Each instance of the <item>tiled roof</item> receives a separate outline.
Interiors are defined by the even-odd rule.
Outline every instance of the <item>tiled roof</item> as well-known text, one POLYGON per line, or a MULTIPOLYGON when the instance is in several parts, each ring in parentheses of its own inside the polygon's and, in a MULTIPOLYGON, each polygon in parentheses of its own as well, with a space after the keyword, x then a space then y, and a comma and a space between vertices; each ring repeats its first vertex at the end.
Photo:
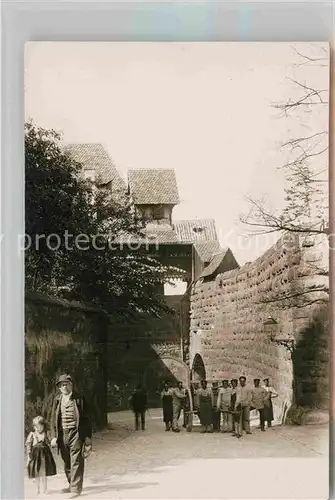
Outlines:
POLYGON ((152 243, 158 242, 162 244, 165 243, 178 243, 177 235, 173 229, 169 224, 148 224, 145 231, 148 238, 154 242, 152 243))
POLYGON ((229 271, 240 267, 235 258, 233 254, 229 248, 226 248, 217 253, 213 255, 211 260, 209 264, 205 268, 199 278, 204 278, 212 276, 216 271, 220 272, 220 273, 229 271))
MULTIPOLYGON (((142 243, 152 242, 152 244, 180 244, 193 243, 201 259, 205 262, 209 262, 213 255, 221 250, 218 240, 214 220, 207 219, 175 221, 174 225, 149 223, 145 231, 146 236, 142 243)), ((128 171, 129 190, 135 204, 140 205, 168 204, 175 205, 179 203, 179 196, 175 173, 174 169, 138 169, 128 171)), ((64 144, 63 149, 71 155, 75 161, 82 164, 84 171, 94 171, 97 183, 101 185, 107 184, 112 181, 112 191, 126 192, 126 184, 117 170, 112 160, 102 145, 97 143, 64 144)), ((131 236, 131 242, 140 242, 141 238, 131 236)))
POLYGON ((203 271, 200 277, 202 277, 201 278, 210 276, 213 274, 223 261, 226 256, 228 249, 229 248, 227 248, 218 253, 213 255, 208 265, 203 271))
POLYGON ((132 235, 127 235, 125 234, 116 240, 125 244, 150 244, 154 245, 159 244, 163 244, 178 243, 176 234, 173 230, 170 225, 166 224, 162 224, 158 225, 154 224, 148 224, 145 230, 141 231, 146 235, 143 237, 132 235))
POLYGON ((196 220, 197 224, 196 227, 201 226, 204 230, 200 233, 189 230, 187 234, 183 229, 188 228, 189 224, 192 229, 195 221, 185 221, 179 221, 171 227, 169 224, 165 224, 153 222, 148 223, 146 227, 145 232, 150 241, 161 243, 194 244, 196 250, 203 262, 209 262, 214 254, 219 252, 222 250, 218 240, 207 240, 206 235, 212 236, 216 234, 214 221, 202 220, 196 220))
POLYGON ((134 203, 138 205, 155 204, 168 204, 175 205, 179 203, 179 197, 177 184, 174 170, 160 169, 139 169, 137 170, 130 170, 128 173, 128 179, 130 192, 134 203))
POLYGON ((196 219, 192 220, 186 220, 173 222, 179 241, 191 242, 198 243, 211 241, 212 242, 218 240, 215 225, 215 221, 211 219, 196 219))
POLYGON ((194 247, 202 261, 206 263, 210 261, 213 255, 221 251, 222 250, 220 244, 217 240, 213 240, 215 241, 210 241, 198 243, 195 243, 194 247))
POLYGON ((127 187, 125 182, 120 175, 107 152, 101 144, 96 143, 83 143, 81 144, 68 144, 64 146, 64 150, 70 154, 74 160, 83 165, 84 171, 91 170, 95 172, 97 184, 104 185, 112 181, 112 191, 121 191, 126 192, 127 187))
POLYGON ((152 222, 147 224, 145 231, 147 236, 144 242, 150 241, 154 244, 158 243, 163 244, 175 243, 176 244, 194 244, 196 250, 203 262, 209 262, 214 254, 219 252, 222 250, 219 242, 217 239, 211 240, 207 240, 206 236, 216 236, 215 225, 214 221, 203 220, 191 221, 179 221, 171 227, 169 224, 165 224, 152 222), (201 233, 195 232, 191 230, 194 225, 197 227, 201 227, 204 229, 201 233), (184 229, 188 228, 188 232, 184 229))
POLYGON ((144 242, 148 243, 157 244, 157 243, 161 244, 178 243, 178 240, 175 232, 169 224, 148 224, 145 230, 146 237, 144 242))

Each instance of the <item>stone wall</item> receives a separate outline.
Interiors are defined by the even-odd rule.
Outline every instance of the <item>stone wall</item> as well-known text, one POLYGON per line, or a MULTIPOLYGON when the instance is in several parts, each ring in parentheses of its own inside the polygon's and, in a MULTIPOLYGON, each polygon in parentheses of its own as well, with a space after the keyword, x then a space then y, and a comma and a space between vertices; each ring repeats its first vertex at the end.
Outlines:
POLYGON ((189 301, 187 296, 166 296, 166 302, 172 309, 171 313, 158 318, 143 314, 135 315, 133 319, 119 322, 108 319, 97 310, 78 304, 38 295, 27 294, 26 298, 25 313, 26 334, 25 339, 25 381, 26 385, 25 398, 25 428, 27 433, 30 429, 32 417, 41 414, 50 420, 52 403, 55 393, 55 381, 60 373, 72 373, 77 389, 85 395, 91 405, 94 428, 99 429, 105 425, 107 411, 120 410, 129 408, 128 399, 137 382, 146 381, 150 407, 160 406, 159 392, 163 379, 169 378, 173 383, 176 379, 166 360, 182 360, 188 357, 189 301))
MULTIPOLYGON (((323 302, 314 302, 315 297, 326 298, 322 295, 314 293, 302 294, 306 287, 317 287, 328 279, 323 270, 327 264, 327 250, 324 239, 300 238, 296 235, 285 235, 259 259, 240 268, 217 276, 214 281, 206 283, 199 281, 194 287, 191 298, 190 355, 190 364, 191 368, 196 355, 200 355, 204 363, 207 380, 220 380, 245 375, 250 383, 257 377, 261 378, 268 377, 280 395, 275 401, 275 415, 280 421, 297 396, 296 386, 293 382, 296 376, 289 349, 290 341, 294 338, 297 346, 303 345, 306 333, 315 322, 323 302), (279 324, 270 331, 264 323, 270 315, 279 324), (309 306, 301 304, 302 299, 313 302, 309 306), (284 294, 287 299, 278 301, 284 294)), ((310 362, 311 373, 307 376, 304 371, 305 382, 300 381, 300 386, 305 384, 305 396, 311 386, 311 376, 324 380, 328 377, 327 367, 320 371, 321 360, 325 360, 325 347, 309 346, 309 351, 320 354, 315 356, 310 362)), ((315 332, 316 328, 320 328, 320 321, 309 336, 315 342, 324 344, 328 331, 322 337, 322 342, 315 332)), ((320 401, 315 395, 309 400, 309 404, 326 404, 326 394, 320 401)), ((327 391, 325 382, 323 391, 327 391)), ((314 356, 309 352, 309 359, 314 356)), ((301 350, 300 359, 303 355, 301 350)))
POLYGON ((25 304, 25 432, 31 431, 31 419, 38 415, 42 415, 50 422, 52 402, 55 394, 55 382, 60 373, 70 373, 74 380, 76 389, 87 397, 91 410, 94 429, 102 428, 106 423, 106 371, 105 360, 106 318, 98 311, 77 303, 72 303, 39 295, 27 294, 25 304))

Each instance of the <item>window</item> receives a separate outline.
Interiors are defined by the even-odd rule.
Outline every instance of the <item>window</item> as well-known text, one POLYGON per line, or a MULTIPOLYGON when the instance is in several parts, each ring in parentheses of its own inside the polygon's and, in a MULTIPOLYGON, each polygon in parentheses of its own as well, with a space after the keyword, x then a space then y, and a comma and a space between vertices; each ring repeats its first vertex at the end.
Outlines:
POLYGON ((153 217, 155 220, 159 220, 164 219, 164 214, 165 216, 164 210, 164 206, 160 205, 158 205, 153 207, 153 217))
POLYGON ((142 218, 146 220, 151 220, 153 216, 152 209, 152 207, 148 206, 140 206, 142 207, 138 207, 138 211, 142 218))

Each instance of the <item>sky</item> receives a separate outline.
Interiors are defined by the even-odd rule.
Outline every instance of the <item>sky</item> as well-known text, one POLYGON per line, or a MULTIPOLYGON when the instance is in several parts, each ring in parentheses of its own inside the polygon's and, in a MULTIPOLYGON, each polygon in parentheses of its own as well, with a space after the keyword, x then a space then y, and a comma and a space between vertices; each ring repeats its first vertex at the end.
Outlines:
POLYGON ((279 236, 250 236, 251 228, 240 223, 240 216, 247 214, 250 208, 248 197, 255 199, 265 198, 270 209, 280 210, 284 203, 285 176, 279 167, 287 160, 279 145, 289 138, 324 130, 327 125, 327 115, 301 112, 290 118, 282 115, 274 106, 297 96, 297 88, 290 78, 328 89, 328 68, 303 64, 296 51, 312 57, 320 51, 318 45, 301 43, 213 43, 59 42, 30 42, 26 45, 25 62, 25 117, 45 128, 52 128, 62 132, 64 142, 96 142, 104 145, 122 176, 126 179, 128 169, 147 168, 175 169, 181 202, 173 211, 174 220, 214 218, 222 247, 229 246, 240 264, 254 260, 268 249, 279 236))

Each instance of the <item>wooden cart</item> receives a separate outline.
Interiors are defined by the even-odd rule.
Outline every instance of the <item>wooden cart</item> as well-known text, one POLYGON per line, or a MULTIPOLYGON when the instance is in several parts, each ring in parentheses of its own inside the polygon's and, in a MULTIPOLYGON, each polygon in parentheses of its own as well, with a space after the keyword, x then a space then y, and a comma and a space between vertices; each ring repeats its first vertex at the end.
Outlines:
POLYGON ((191 382, 187 390, 188 396, 188 400, 187 409, 185 409, 186 421, 186 428, 187 432, 192 432, 194 424, 194 416, 198 415, 199 413, 197 409, 195 407, 194 397, 194 393, 192 393, 192 384, 191 382))

